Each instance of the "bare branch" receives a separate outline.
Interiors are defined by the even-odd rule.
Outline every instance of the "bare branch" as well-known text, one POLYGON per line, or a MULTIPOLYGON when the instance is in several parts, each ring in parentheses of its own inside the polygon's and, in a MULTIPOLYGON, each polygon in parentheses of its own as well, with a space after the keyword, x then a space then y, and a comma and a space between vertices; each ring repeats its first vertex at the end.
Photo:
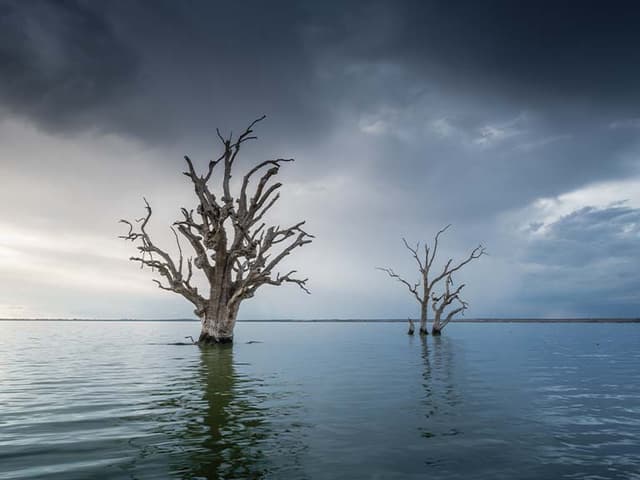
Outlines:
MULTIPOLYGON (((270 178, 279 172, 280 164, 286 162, 293 162, 295 159, 274 159, 261 162, 253 168, 244 176, 238 201, 239 205, 239 214, 243 216, 250 215, 255 215, 256 210, 259 209, 262 204, 273 190, 267 192, 263 200, 263 190, 270 178), (247 190, 251 177, 260 170, 270 165, 272 166, 261 178, 258 183, 256 190, 248 205, 247 190), (258 203, 262 200, 262 203, 258 203)), ((280 184, 277 185, 274 190, 279 188, 280 184)))
POLYGON ((224 157, 224 155, 221 155, 218 159, 209 161, 208 171, 204 178, 203 179, 206 184, 210 179, 212 175, 213 171, 215 167, 224 157))
POLYGON ((182 277, 183 261, 182 249, 179 242, 178 237, 174 229, 172 228, 178 247, 179 253, 179 264, 178 268, 168 253, 161 249, 153 243, 146 229, 146 227, 152 215, 152 210, 147 200, 144 199, 146 215, 137 221, 140 230, 136 231, 132 223, 126 220, 121 220, 121 223, 128 225, 129 230, 126 234, 118 237, 139 244, 137 248, 141 255, 138 257, 131 257, 130 260, 140 263, 141 268, 147 267, 154 271, 158 271, 166 280, 169 285, 164 285, 157 279, 152 280, 162 289, 173 291, 182 295, 194 304, 198 309, 204 305, 205 299, 199 295, 196 289, 190 285, 188 281, 184 282, 182 277))
POLYGON ((284 282, 294 283, 298 285, 302 290, 308 294, 312 293, 306 288, 306 284, 309 278, 302 279, 298 279, 291 276, 297 272, 293 270, 284 275, 277 274, 276 279, 269 282, 272 285, 280 285, 284 282))
POLYGON ((418 255, 419 243, 420 242, 417 243, 415 248, 412 248, 408 243, 404 237, 403 236, 402 240, 405 246, 412 254, 412 255, 418 264, 420 272, 424 270, 424 268, 423 264, 418 255))
MULTIPOLYGON (((442 234, 451 227, 451 223, 446 226, 437 232, 437 233, 434 240, 434 244, 430 259, 428 261, 428 268, 431 268, 437 252, 439 238, 441 234, 442 234)), ((427 256, 428 258, 428 254, 427 252, 427 256)))
POLYGON ((417 290, 420 285, 420 281, 414 284, 410 283, 401 277, 390 268, 376 267, 376 269, 387 273, 390 277, 395 279, 405 285, 408 289, 414 296, 419 303, 423 303, 423 299, 420 296, 417 290))
POLYGON ((478 245, 470 254, 466 259, 462 261, 458 264, 451 268, 451 265, 454 259, 449 259, 444 268, 442 272, 431 281, 431 287, 444 278, 459 270, 464 266, 469 263, 473 260, 477 259, 486 254, 486 249, 482 245, 478 245))
POLYGON ((183 266, 183 253, 181 245, 177 234, 174 227, 170 225, 170 228, 174 236, 178 250, 179 254, 179 260, 178 271, 182 276, 183 266))
POLYGON ((448 313, 446 318, 443 322, 442 320, 441 329, 445 327, 449 322, 453 320, 454 317, 460 313, 464 314, 464 312, 468 307, 468 303, 459 299, 457 299, 460 304, 461 305, 457 308, 453 310, 448 313))

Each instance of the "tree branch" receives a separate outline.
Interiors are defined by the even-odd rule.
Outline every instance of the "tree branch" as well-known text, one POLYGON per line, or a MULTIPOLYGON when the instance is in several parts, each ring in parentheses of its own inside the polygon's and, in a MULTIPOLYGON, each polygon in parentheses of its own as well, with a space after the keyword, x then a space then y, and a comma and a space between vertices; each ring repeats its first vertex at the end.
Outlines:
MULTIPOLYGON (((437 232, 437 233, 434 240, 434 246, 431 255, 430 259, 429 259, 427 264, 429 269, 431 268, 437 252, 439 238, 441 234, 443 234, 448 229, 452 226, 449 224, 443 228, 437 232)), ((428 258, 428 254, 427 252, 427 256, 428 258)))
POLYGON ((451 265, 454 259, 449 259, 444 268, 441 274, 437 276, 431 281, 431 287, 444 278, 459 270, 464 266, 473 260, 477 259, 486 254, 486 249, 482 245, 478 245, 470 254, 467 258, 452 268, 451 265))
POLYGON ((404 237, 403 236, 402 240, 406 248, 409 250, 416 261, 418 263, 419 269, 421 272, 425 269, 424 268, 423 264, 418 255, 419 242, 417 243, 415 248, 412 248, 408 243, 404 237))
POLYGON ((147 225, 152 215, 152 210, 147 200, 144 199, 146 216, 136 221, 140 225, 137 232, 132 222, 125 220, 119 221, 129 226, 129 231, 124 235, 118 237, 138 244, 137 249, 142 255, 138 257, 131 257, 130 260, 140 263, 141 268, 148 267, 153 271, 157 270, 166 280, 169 285, 164 285, 157 279, 152 280, 162 289, 173 291, 180 294, 195 305, 197 310, 204 307, 205 300, 189 282, 191 278, 191 265, 189 261, 189 275, 186 282, 183 278, 183 255, 177 234, 173 228, 171 229, 177 242, 179 254, 179 262, 177 266, 169 254, 154 244, 146 230, 147 225), (156 258, 152 257, 155 253, 156 258))
POLYGON ((414 296, 419 303, 423 303, 422 299, 418 293, 417 289, 420 285, 420 281, 414 284, 409 283, 409 282, 401 277, 390 268, 380 267, 376 267, 376 269, 387 273, 390 277, 395 279, 405 285, 408 289, 414 296))
POLYGON ((459 313, 464 313, 464 312, 468 307, 468 303, 464 301, 463 301, 458 298, 457 300, 458 300, 461 306, 455 309, 448 313, 446 318, 442 323, 440 328, 444 328, 449 322, 453 320, 454 316, 458 314, 459 313))

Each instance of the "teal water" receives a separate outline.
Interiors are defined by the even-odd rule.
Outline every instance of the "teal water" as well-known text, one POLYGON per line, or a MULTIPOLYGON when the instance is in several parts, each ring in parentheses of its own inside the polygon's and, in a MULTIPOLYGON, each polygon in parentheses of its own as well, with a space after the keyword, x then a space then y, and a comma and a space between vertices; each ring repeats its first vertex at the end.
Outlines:
POLYGON ((453 324, 441 338, 407 337, 404 324, 340 323, 240 323, 234 347, 201 350, 197 347, 166 345, 198 332, 197 323, 159 322, 0 322, 0 479, 250 479, 254 478, 295 479, 640 479, 640 324, 453 324))

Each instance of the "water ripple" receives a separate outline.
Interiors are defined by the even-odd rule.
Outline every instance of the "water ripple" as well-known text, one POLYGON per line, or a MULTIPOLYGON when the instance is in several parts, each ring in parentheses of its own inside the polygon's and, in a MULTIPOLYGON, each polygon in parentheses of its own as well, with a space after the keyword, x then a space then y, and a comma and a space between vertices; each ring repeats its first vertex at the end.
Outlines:
POLYGON ((240 324, 235 347, 203 350, 170 344, 197 330, 197 324, 174 323, 0 322, 0 479, 208 479, 229 478, 540 479, 640 479, 640 333, 636 325, 452 325, 442 338, 408 338, 402 324, 240 324), (248 346, 244 340, 262 341, 248 346))

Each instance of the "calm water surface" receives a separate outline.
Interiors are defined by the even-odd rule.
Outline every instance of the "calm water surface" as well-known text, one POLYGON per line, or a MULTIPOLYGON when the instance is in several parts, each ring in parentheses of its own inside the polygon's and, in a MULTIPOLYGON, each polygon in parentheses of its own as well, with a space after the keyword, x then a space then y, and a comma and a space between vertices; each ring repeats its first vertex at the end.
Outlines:
POLYGON ((443 338, 408 338, 403 324, 325 323, 241 323, 234 347, 201 350, 196 347, 167 345, 199 332, 197 323, 134 322, 0 322, 0 479, 242 479, 263 478, 358 479, 640 479, 640 325, 608 324, 458 324, 449 326, 443 338))

